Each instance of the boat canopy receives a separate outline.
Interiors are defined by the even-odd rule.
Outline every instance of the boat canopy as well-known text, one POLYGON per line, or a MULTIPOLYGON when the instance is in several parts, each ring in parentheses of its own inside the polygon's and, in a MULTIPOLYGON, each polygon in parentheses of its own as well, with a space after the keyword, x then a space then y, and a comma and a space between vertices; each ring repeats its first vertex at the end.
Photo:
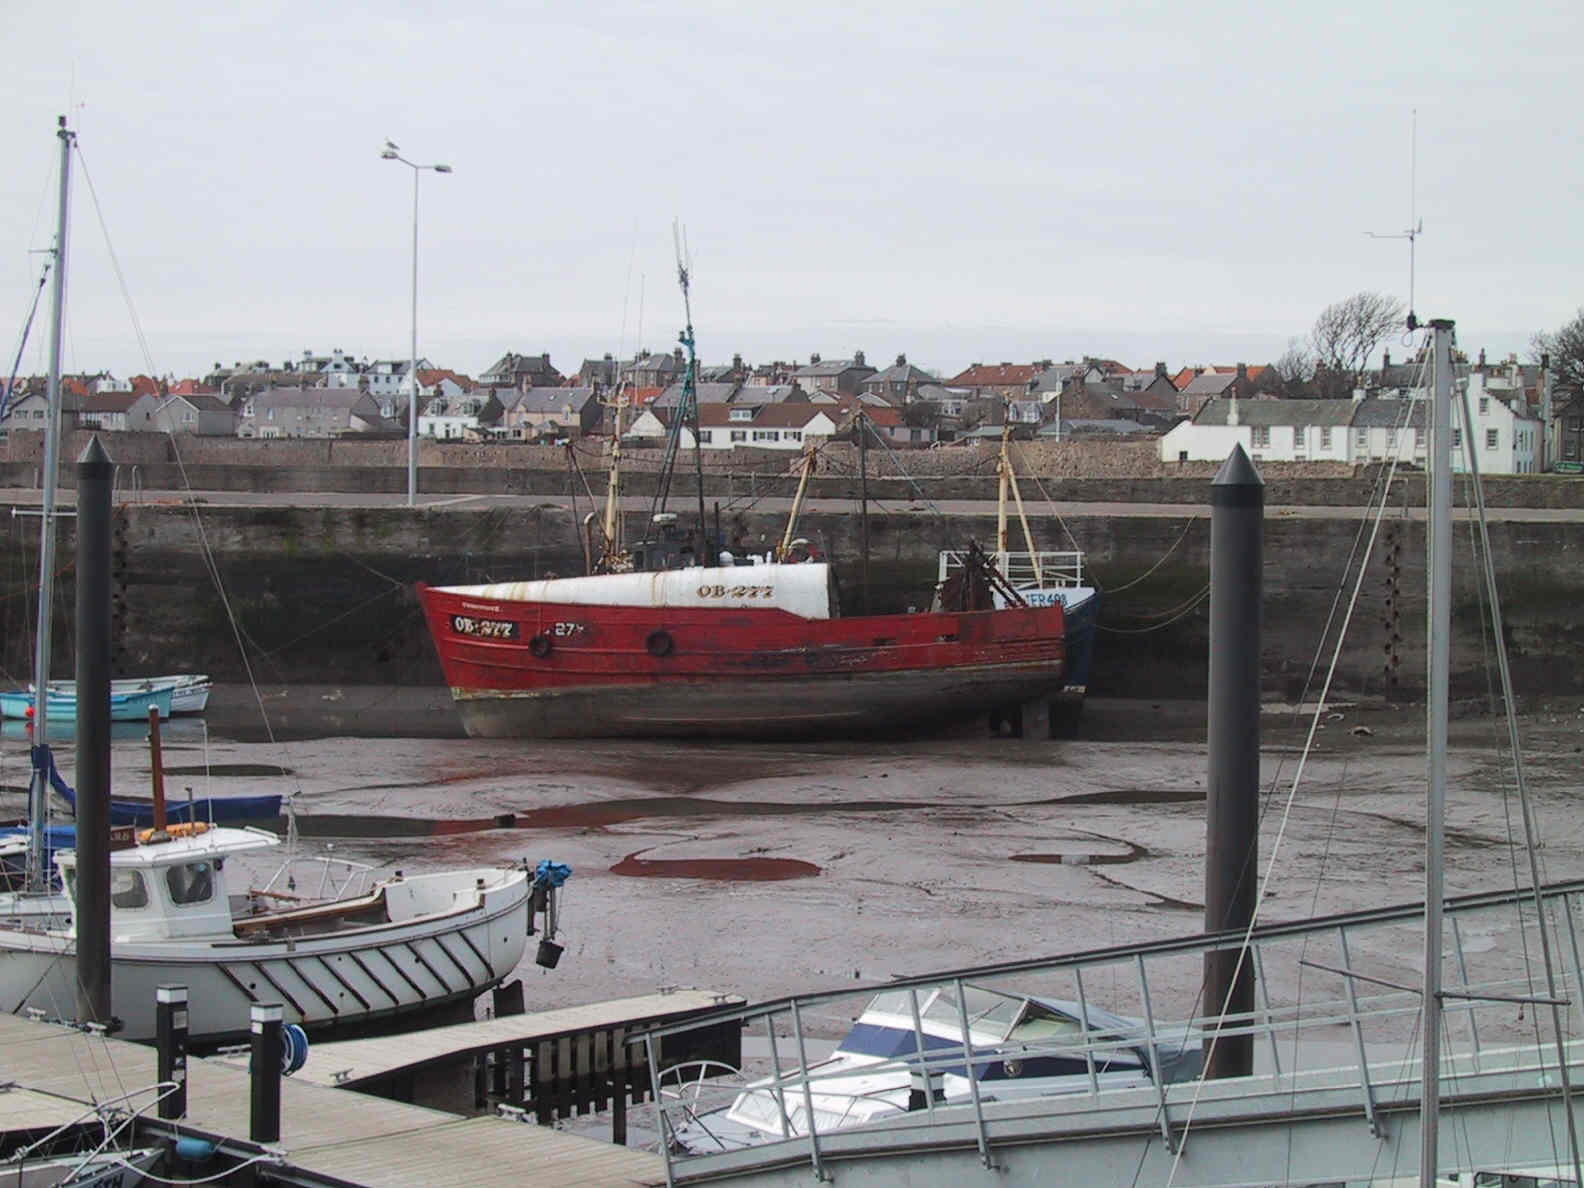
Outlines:
POLYGON ((658 607, 777 608, 810 620, 831 618, 830 569, 826 562, 805 562, 723 567, 692 567, 674 570, 606 574, 582 577, 505 582, 443 588, 444 593, 494 602, 520 602, 583 605, 658 607))

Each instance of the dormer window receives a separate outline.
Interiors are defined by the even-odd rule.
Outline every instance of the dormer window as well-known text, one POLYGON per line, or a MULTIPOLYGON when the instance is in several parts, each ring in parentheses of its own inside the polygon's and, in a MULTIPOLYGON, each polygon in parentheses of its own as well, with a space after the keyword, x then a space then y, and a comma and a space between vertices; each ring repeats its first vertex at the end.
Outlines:
POLYGON ((730 410, 729 419, 734 422, 743 422, 752 421, 755 409, 747 407, 742 408, 734 408, 730 410))

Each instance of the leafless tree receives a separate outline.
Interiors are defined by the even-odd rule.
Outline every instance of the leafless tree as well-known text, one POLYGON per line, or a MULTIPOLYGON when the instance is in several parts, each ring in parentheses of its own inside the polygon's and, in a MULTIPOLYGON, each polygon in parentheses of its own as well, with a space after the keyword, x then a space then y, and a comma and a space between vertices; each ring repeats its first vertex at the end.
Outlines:
POLYGON ((1301 339, 1290 339, 1286 351, 1272 364, 1270 369, 1280 386, 1280 395, 1288 397, 1299 397, 1310 394, 1309 386, 1315 375, 1315 361, 1313 353, 1301 339))
POLYGON ((1311 331, 1309 345, 1316 368, 1315 383, 1323 396, 1345 396, 1361 384, 1370 358, 1377 348, 1404 325, 1404 307, 1398 299, 1377 293, 1361 292, 1327 307, 1317 318, 1311 331))
POLYGON ((1529 347, 1536 361, 1548 354, 1556 388, 1584 394, 1584 308, 1576 317, 1555 331, 1535 333, 1529 347))

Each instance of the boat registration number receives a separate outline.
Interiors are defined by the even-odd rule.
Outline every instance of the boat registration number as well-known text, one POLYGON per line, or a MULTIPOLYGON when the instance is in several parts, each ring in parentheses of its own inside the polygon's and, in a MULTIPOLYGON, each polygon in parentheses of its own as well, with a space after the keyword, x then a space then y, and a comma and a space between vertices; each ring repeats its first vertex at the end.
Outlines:
POLYGON ((774 593, 774 585, 700 585, 697 590, 697 596, 701 598, 733 598, 740 599, 771 598, 774 593))
POLYGON ((452 615, 451 622, 453 631, 460 635, 497 639, 515 639, 519 637, 519 625, 515 622, 480 618, 461 615, 452 615))

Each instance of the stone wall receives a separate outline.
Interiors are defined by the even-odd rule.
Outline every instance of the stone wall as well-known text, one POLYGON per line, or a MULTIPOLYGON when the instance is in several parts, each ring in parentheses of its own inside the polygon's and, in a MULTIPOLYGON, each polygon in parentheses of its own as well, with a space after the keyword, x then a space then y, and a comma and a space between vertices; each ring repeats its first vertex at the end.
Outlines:
MULTIPOLYGON (((578 519, 564 500, 516 507, 185 507, 129 503, 116 509, 116 665, 121 672, 206 671, 227 682, 247 679, 229 615, 234 615, 256 679, 272 683, 443 684, 413 588, 418 581, 446 585, 582 572, 578 519), (226 589, 220 598, 210 564, 226 589)), ((1035 536, 1047 548, 1080 547, 1103 595, 1100 648, 1092 687, 1098 695, 1172 698, 1204 695, 1208 649, 1209 514, 1201 505, 1115 517, 1088 511, 1033 518, 1035 536)), ((1491 531, 1515 676, 1521 696, 1584 692, 1584 632, 1575 610, 1584 567, 1578 522, 1498 519, 1491 531)), ((1358 516, 1266 518, 1262 672, 1268 693, 1297 697, 1339 589, 1352 591, 1347 562, 1358 536, 1358 516)), ((1338 695, 1416 696, 1424 685, 1424 525, 1392 516, 1369 568, 1340 669, 1338 695)), ((939 549, 994 535, 992 512, 939 517, 890 508, 870 515, 872 604, 877 612, 900 612, 928 597, 939 549)), ((37 520, 9 519, 0 500, 0 521, 16 525, 0 537, 0 668, 13 675, 29 670, 37 520)), ((1487 688, 1489 649, 1477 623, 1481 602, 1464 532, 1457 539, 1455 682, 1460 696, 1478 696, 1487 688)), ((799 528, 835 559, 839 588, 850 612, 863 582, 858 516, 814 511, 799 528)), ((780 537, 783 516, 749 508, 723 514, 723 530, 751 550, 780 537)), ((57 621, 56 672, 71 671, 71 623, 57 621)), ((73 597, 69 564, 61 572, 59 596, 68 607, 73 597)), ((72 556, 71 520, 63 521, 59 556, 72 556)), ((629 513, 629 532, 642 517, 629 513)))
MULTIPOLYGON (((407 491, 406 440, 242 439, 115 433, 102 435, 120 469, 118 487, 148 490, 399 493, 407 491)), ((1152 441, 1082 441, 1018 443, 1014 460, 1026 505, 1109 502, 1202 504, 1216 463, 1161 463, 1152 441)), ((586 438, 570 454, 564 447, 426 442, 420 448, 420 491, 433 495, 506 494, 571 497, 605 493, 608 443, 586 438)), ((869 494, 879 500, 995 500, 997 446, 989 444, 896 452, 871 448, 867 457, 869 494)), ((1372 502, 1383 467, 1330 463, 1267 463, 1261 467, 1269 506, 1366 506, 1372 502)), ((760 449, 705 452, 705 498, 732 502, 795 494, 801 455, 760 449)), ((1487 503, 1495 507, 1584 508, 1584 476, 1504 475, 1485 479, 1487 503)), ((849 443, 828 443, 822 450, 810 494, 814 498, 857 498, 861 490, 857 449, 849 443)), ((37 487, 43 434, 17 429, 0 448, 0 487, 37 487)), ((652 493, 663 457, 662 450, 624 450, 624 491, 635 496, 652 493)), ((1420 471, 1399 469, 1391 498, 1393 506, 1423 506, 1425 481, 1420 471)), ((671 491, 678 499, 697 495, 696 461, 690 451, 677 468, 671 491)), ((63 485, 72 485, 71 465, 91 435, 77 430, 63 443, 63 485)))

